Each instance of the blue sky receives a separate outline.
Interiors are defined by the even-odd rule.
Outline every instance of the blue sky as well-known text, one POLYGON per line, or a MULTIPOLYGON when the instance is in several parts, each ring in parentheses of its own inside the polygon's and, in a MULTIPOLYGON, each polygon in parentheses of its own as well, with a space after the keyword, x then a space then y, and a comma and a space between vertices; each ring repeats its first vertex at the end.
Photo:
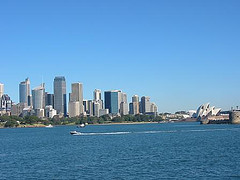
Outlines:
POLYGON ((240 104, 240 53, 239 49, 240 45, 240 1, 236 0, 147 0, 68 0, 22 0, 0 1, 0 60, 1 64, 0 77, 0 82, 5 84, 5 91, 14 101, 18 103, 18 83, 28 77, 31 81, 31 88, 38 86, 42 81, 42 76, 48 92, 53 92, 53 80, 55 76, 64 75, 67 79, 68 93, 70 93, 70 83, 79 81, 84 84, 84 99, 91 99, 93 90, 97 88, 103 90, 120 89, 127 93, 129 100, 133 94, 150 96, 152 101, 156 102, 160 112, 174 112, 180 110, 196 109, 200 104, 209 102, 213 105, 227 109, 240 104))

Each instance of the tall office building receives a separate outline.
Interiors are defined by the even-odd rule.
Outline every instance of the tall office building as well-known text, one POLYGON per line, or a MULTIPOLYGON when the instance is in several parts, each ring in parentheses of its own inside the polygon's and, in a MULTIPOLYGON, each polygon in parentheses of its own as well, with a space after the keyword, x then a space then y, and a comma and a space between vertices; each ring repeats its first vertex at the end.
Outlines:
POLYGON ((67 114, 67 107, 66 100, 67 102, 66 95, 66 84, 65 77, 61 76, 57 77, 55 77, 54 82, 54 109, 58 110, 57 111, 57 114, 63 114, 65 117, 67 114))
POLYGON ((30 103, 31 99, 30 85, 30 81, 29 78, 26 78, 25 81, 21 82, 20 81, 19 88, 19 102, 26 105, 27 106, 31 106, 31 101, 30 103))
POLYGON ((9 115, 11 114, 12 102, 10 98, 7 94, 5 94, 1 96, 0 101, 0 115, 5 115, 3 114, 9 115))
POLYGON ((33 109, 35 110, 40 109, 44 109, 45 107, 45 89, 44 84, 41 84, 40 86, 33 89, 32 92, 32 93, 33 109))
POLYGON ((88 112, 86 113, 90 115, 88 116, 93 116, 94 113, 93 108, 93 101, 92 100, 88 100, 87 102, 88 106, 87 104, 88 108, 88 112))
POLYGON ((151 103, 150 111, 154 113, 157 113, 158 112, 158 108, 156 104, 155 103, 151 103))
POLYGON ((78 101, 70 101, 68 105, 69 110, 68 108, 69 116, 70 117, 75 117, 80 115, 80 102, 78 101))
POLYGON ((105 109, 108 109, 109 111, 109 113, 114 114, 118 114, 120 111, 120 106, 121 100, 120 102, 121 97, 121 93, 123 93, 119 90, 114 90, 110 91, 106 91, 104 92, 105 102, 105 109))
POLYGON ((0 99, 1 99, 4 93, 4 84, 1 84, 0 82, 0 99))
POLYGON ((54 94, 51 94, 46 92, 45 95, 45 106, 52 106, 53 109, 54 107, 54 94))
POLYGON ((82 83, 73 83, 72 86, 72 91, 69 95, 69 116, 72 117, 77 116, 81 114, 83 114, 84 110, 83 101, 83 87, 82 83))
POLYGON ((103 100, 101 98, 101 90, 97 89, 95 89, 93 93, 93 101, 96 102, 100 104, 100 109, 103 109, 103 100))
POLYGON ((132 104, 131 102, 129 106, 130 110, 130 114, 131 114, 135 115, 140 113, 139 110, 139 97, 136 95, 135 94, 132 98, 132 104))
POLYGON ((151 106, 150 97, 144 96, 141 98, 141 105, 142 111, 140 111, 144 114, 150 112, 151 112, 151 106))
POLYGON ((99 102, 95 101, 93 104, 93 108, 94 116, 99 117, 100 115, 100 106, 101 106, 99 102))
POLYGON ((70 101, 79 101, 82 105, 83 103, 83 87, 82 83, 72 83, 71 88, 72 88, 72 92, 70 94, 70 101))
POLYGON ((128 110, 127 95, 126 93, 120 93, 120 113, 121 115, 125 115, 129 114, 128 110))
POLYGON ((93 94, 94 98, 94 102, 95 101, 101 100, 101 90, 97 89, 95 89, 93 94))

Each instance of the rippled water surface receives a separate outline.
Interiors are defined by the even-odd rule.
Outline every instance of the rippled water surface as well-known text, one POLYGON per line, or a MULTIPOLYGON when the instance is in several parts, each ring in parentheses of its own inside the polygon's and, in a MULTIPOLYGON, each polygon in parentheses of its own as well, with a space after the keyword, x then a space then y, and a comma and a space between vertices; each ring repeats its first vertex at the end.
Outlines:
POLYGON ((128 125, 99 125, 93 126, 89 125, 84 128, 78 129, 74 126, 63 126, 51 128, 34 128, 0 129, 0 179, 240 179, 240 125, 199 125, 199 123, 172 123, 170 124, 150 124, 128 125), (75 136, 69 134, 70 130, 79 130, 83 134, 75 136))

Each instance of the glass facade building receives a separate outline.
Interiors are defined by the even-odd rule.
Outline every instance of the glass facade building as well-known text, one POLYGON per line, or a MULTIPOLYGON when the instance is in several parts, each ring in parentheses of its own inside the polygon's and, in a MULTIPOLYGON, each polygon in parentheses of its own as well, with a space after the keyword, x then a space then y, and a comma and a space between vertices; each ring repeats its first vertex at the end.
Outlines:
POLYGON ((67 115, 66 94, 66 84, 65 77, 61 76, 59 77, 55 77, 54 82, 54 110, 55 108, 57 110, 57 114, 63 114, 65 116, 67 115))
POLYGON ((119 94, 122 92, 117 90, 115 91, 108 91, 104 92, 105 100, 105 109, 108 109, 109 111, 109 113, 116 114, 120 113, 119 112, 120 107, 119 106, 119 94))

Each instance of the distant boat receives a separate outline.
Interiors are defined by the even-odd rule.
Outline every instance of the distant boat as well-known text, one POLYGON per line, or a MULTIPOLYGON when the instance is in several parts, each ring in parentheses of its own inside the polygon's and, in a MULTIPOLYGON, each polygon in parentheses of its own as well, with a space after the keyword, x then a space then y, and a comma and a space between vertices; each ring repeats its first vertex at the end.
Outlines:
POLYGON ((80 128, 83 128, 87 125, 83 124, 81 124, 76 127, 80 128))
POLYGON ((53 128, 53 127, 50 123, 48 126, 44 126, 47 128, 53 128))
POLYGON ((74 131, 70 131, 70 134, 73 135, 80 135, 82 133, 80 132, 74 131))

